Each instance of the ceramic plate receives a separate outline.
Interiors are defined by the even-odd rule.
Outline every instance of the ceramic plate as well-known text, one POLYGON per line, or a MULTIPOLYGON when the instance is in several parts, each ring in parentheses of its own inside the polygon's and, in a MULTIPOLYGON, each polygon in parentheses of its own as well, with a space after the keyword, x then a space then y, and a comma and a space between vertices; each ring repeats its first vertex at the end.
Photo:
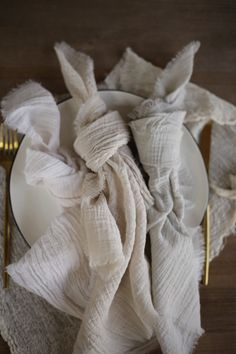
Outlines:
MULTIPOLYGON (((61 211, 61 209, 56 200, 42 187, 33 187, 27 184, 23 173, 26 150, 30 145, 30 140, 25 137, 22 142, 16 156, 12 169, 10 183, 10 195, 13 214, 17 225, 22 235, 30 246, 43 234, 51 222, 61 211)), ((181 145, 181 160, 183 165, 187 167, 188 172, 194 189, 183 188, 182 192, 188 201, 187 205, 192 205, 192 208, 186 207, 184 221, 187 226, 195 226, 199 225, 203 217, 208 201, 208 181, 205 167, 202 156, 196 143, 187 129, 183 127, 184 130, 181 145)), ((102 97, 110 110, 118 110, 124 118, 143 98, 129 93, 118 91, 99 91, 102 97)), ((74 135, 72 129, 72 123, 76 113, 76 107, 73 99, 69 99, 59 104, 59 108, 61 113, 61 145, 65 146, 72 145, 74 139, 74 135)))

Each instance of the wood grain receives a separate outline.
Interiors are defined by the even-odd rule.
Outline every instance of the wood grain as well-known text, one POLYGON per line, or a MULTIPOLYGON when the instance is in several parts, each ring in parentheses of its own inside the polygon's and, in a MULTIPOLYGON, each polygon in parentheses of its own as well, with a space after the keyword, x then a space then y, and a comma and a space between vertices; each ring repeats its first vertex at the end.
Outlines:
MULTIPOLYGON (((199 39, 202 45, 196 59, 193 81, 236 105, 236 2, 231 0, 224 1, 210 0, 125 0, 88 0, 84 1, 74 0, 69 1, 41 0, 8 1, 2 0, 0 16, 0 97, 4 96, 11 88, 29 79, 38 80, 54 93, 60 94, 66 91, 53 50, 53 44, 57 41, 65 40, 73 46, 91 55, 95 60, 97 81, 101 79, 116 63, 126 46, 130 46, 142 56, 156 64, 162 66, 184 45, 193 39, 199 39)), ((236 238, 231 238, 221 255, 211 265, 209 286, 201 289, 202 323, 206 331, 195 351, 196 354, 232 354, 236 352, 236 238)), ((8 347, 0 338, 0 354, 10 353, 8 347)))

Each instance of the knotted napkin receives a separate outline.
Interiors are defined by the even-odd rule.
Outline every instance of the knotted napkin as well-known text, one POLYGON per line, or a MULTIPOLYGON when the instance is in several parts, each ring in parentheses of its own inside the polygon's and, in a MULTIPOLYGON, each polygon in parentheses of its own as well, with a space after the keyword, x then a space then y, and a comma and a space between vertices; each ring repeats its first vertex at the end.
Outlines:
MULTIPOLYGON (((185 126, 189 129, 192 134, 198 142, 203 127, 210 121, 212 125, 211 144, 211 151, 209 171, 210 185, 213 183, 213 187, 217 185, 224 189, 231 189, 229 175, 235 175, 236 156, 232 147, 235 141, 236 127, 236 107, 229 102, 222 99, 206 89, 192 82, 188 82, 185 87, 183 100, 180 109, 186 112, 184 119, 185 126)), ((162 74, 163 69, 152 64, 136 54, 132 49, 127 48, 121 59, 107 76, 100 88, 124 90, 147 98, 152 94, 155 83, 162 74)), ((226 237, 236 233, 235 229, 236 221, 236 206, 235 201, 231 198, 223 197, 216 193, 215 188, 211 188, 210 193, 211 221, 211 233, 210 256, 211 260, 218 255, 223 248, 226 237)), ((187 182, 189 189, 194 187, 189 178, 187 182)), ((186 174, 184 176, 186 182, 186 174)))
POLYGON ((32 142, 26 158, 25 173, 28 183, 35 185, 42 185, 49 190, 63 207, 63 213, 53 221, 46 232, 18 262, 9 266, 8 271, 15 282, 45 299, 55 307, 73 316, 83 320, 74 347, 74 353, 128 353, 154 337, 154 324, 157 315, 152 302, 149 265, 144 252, 147 228, 146 211, 152 205, 153 201, 127 146, 130 136, 128 127, 118 112, 108 112, 105 104, 98 94, 94 77, 92 60, 84 54, 76 52, 65 43, 56 45, 56 50, 67 87, 77 103, 78 111, 74 124, 76 135, 73 154, 60 148, 60 114, 52 95, 37 83, 30 82, 11 93, 3 102, 3 114, 7 124, 30 137, 32 142))
POLYGON ((185 96, 185 87, 191 77, 194 55, 199 46, 199 42, 193 42, 183 49, 166 67, 155 83, 150 98, 143 101, 129 116, 134 120, 129 123, 138 149, 139 157, 144 169, 149 177, 149 189, 155 201, 153 208, 149 210, 148 217, 150 233, 152 257, 152 289, 154 306, 159 316, 156 331, 163 353, 190 353, 195 342, 202 333, 200 322, 200 310, 198 284, 201 268, 200 248, 194 250, 195 240, 201 240, 202 236, 199 229, 186 227, 183 222, 184 210, 184 200, 180 191, 178 172, 180 165, 180 146, 182 135, 182 128, 186 111, 182 110, 182 103, 185 96))
POLYGON ((77 103, 78 111, 74 124, 75 134, 74 151, 66 151, 59 143, 60 114, 53 98, 49 92, 36 83, 28 83, 12 93, 3 101, 3 113, 8 125, 31 137, 33 143, 27 154, 25 173, 28 183, 35 185, 44 185, 57 199, 63 208, 63 213, 53 222, 47 231, 20 261, 8 267, 8 272, 17 283, 44 298, 56 308, 83 320, 74 348, 74 353, 110 353, 147 352, 148 346, 140 346, 149 341, 149 348, 156 346, 153 340, 157 336, 163 353, 189 353, 201 334, 198 283, 201 271, 202 250, 201 243, 202 237, 200 229, 187 227, 182 223, 186 204, 181 193, 178 179, 180 166, 179 150, 182 134, 182 124, 187 115, 194 116, 194 112, 186 109, 186 86, 191 77, 194 55, 200 44, 194 41, 176 56, 156 80, 150 98, 137 107, 130 116, 133 120, 130 124, 138 149, 140 160, 149 176, 149 192, 127 146, 130 137, 128 128, 117 112, 109 112, 98 94, 93 72, 93 64, 90 58, 74 50, 65 44, 56 45, 56 49, 67 88, 77 103), (152 256, 151 269, 144 253, 147 228, 150 232, 152 256))
MULTIPOLYGON (((235 201, 233 196, 235 188, 230 182, 229 175, 235 175, 236 156, 232 147, 234 143, 236 131, 235 125, 236 107, 203 88, 191 83, 187 83, 181 110, 187 112, 184 118, 185 123, 197 139, 202 127, 212 119, 212 136, 210 170, 210 177, 213 183, 211 191, 211 258, 218 255, 223 246, 223 239, 231 233, 235 233, 236 214, 235 201), (220 188, 217 193, 215 187, 220 188)), ((58 311, 46 303, 43 299, 28 292, 23 288, 11 283, 10 291, 0 290, 0 325, 1 333, 10 346, 12 353, 18 354, 45 353, 55 354, 71 352, 79 326, 80 320, 58 311)), ((152 94, 154 85, 158 77, 162 73, 162 69, 151 64, 128 48, 122 58, 107 77, 100 87, 108 89, 115 89, 124 90, 147 98, 152 94)), ((76 173, 87 171, 86 163, 71 151, 67 152, 63 151, 63 155, 57 153, 59 160, 66 161, 66 168, 75 166, 73 160, 77 159, 76 167, 74 171, 75 179, 74 184, 77 180, 76 173)), ((11 257, 16 261, 27 251, 28 247, 13 225, 12 251, 11 257)), ((153 339, 151 345, 142 347, 139 351, 137 347, 132 351, 136 353, 142 352, 147 354, 156 344, 153 339)), ((57 196, 62 198, 66 204, 71 200, 67 198, 70 182, 66 189, 63 188, 57 196)), ((17 105, 23 100, 16 96, 12 104, 17 105)), ((127 304, 122 314, 124 322, 126 319, 127 304)), ((80 199, 79 195, 72 193, 72 199, 80 199)), ((3 175, 0 173, 0 184, 3 185, 3 175)), ((49 95, 47 91, 44 91, 43 100, 49 95)), ((37 124, 40 122, 45 112, 40 115, 37 124)), ((27 89, 26 98, 31 97, 27 89)), ((3 208, 0 208, 0 214, 3 215, 3 208)), ((15 107, 8 106, 8 110, 15 107)), ((60 177, 58 182, 64 180, 60 177)), ((34 105, 38 100, 33 100, 34 105)), ((1 250, 3 250, 1 242, 0 244, 1 250)), ((72 246, 68 253, 72 252, 72 246)), ((65 182, 68 176, 65 175, 65 182)), ((23 92, 18 89, 18 93, 23 92)))

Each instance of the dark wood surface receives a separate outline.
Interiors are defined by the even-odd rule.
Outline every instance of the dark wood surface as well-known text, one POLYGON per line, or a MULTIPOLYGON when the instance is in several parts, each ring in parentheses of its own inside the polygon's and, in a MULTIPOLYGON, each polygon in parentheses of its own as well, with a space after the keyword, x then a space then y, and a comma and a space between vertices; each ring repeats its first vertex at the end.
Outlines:
MULTIPOLYGON (((200 39, 202 46, 196 58, 193 81, 226 99, 236 104, 236 2, 232 0, 223 1, 211 0, 125 0, 109 0, 64 1, 44 0, 2 1, 0 15, 0 97, 4 96, 11 88, 29 79, 38 80, 55 94, 65 93, 65 89, 53 49, 53 44, 57 41, 65 40, 76 48, 89 53, 95 60, 97 81, 102 79, 118 60, 126 46, 130 46, 142 56, 156 64, 162 66, 184 45, 193 39, 200 39)), ((201 289, 202 323, 207 333, 200 339, 195 354, 232 354, 236 352, 236 238, 230 238, 222 254, 211 265, 209 286, 201 289)), ((10 353, 7 346, 0 338, 0 354, 10 353)))

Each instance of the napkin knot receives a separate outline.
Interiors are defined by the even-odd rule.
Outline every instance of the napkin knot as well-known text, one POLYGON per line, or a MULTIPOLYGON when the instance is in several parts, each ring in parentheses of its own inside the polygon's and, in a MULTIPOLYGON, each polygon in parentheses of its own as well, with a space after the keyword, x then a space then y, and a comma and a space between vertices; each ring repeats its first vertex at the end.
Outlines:
POLYGON ((77 137, 74 143, 74 148, 78 155, 82 157, 86 162, 87 167, 96 172, 100 169, 109 158, 115 154, 120 147, 127 144, 129 140, 129 134, 127 126, 118 112, 107 112, 107 106, 98 93, 94 75, 93 62, 91 58, 84 54, 76 51, 65 43, 60 43, 55 47, 65 81, 67 87, 78 106, 78 113, 74 122, 74 127, 77 137))
POLYGON ((120 147, 127 144, 129 140, 129 132, 126 124, 118 112, 114 111, 115 112, 109 112, 98 119, 81 127, 78 130, 77 137, 74 143, 74 149, 86 162, 87 167, 96 172, 100 169, 109 158, 115 154, 120 147))

